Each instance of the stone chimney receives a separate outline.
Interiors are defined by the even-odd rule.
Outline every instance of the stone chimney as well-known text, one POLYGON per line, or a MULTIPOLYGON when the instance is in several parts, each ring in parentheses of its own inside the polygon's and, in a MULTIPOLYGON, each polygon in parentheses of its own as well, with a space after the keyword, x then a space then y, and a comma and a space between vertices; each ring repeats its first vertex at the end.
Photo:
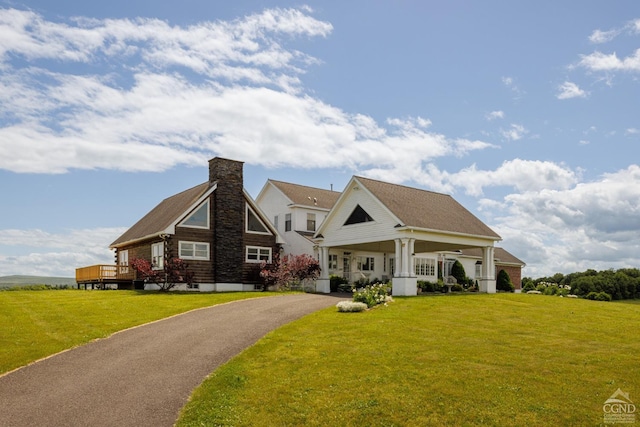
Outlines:
POLYGON ((243 239, 244 235, 245 203, 243 189, 243 162, 216 157, 209 161, 209 185, 218 185, 213 194, 213 201, 214 257, 214 277, 216 283, 242 283, 243 275, 243 265, 245 260, 244 245, 243 239))

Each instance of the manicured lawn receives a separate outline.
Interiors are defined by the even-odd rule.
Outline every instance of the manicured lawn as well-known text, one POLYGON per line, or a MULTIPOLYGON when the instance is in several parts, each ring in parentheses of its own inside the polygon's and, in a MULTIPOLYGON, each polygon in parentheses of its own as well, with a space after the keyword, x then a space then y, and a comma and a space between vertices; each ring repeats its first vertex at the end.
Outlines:
POLYGON ((68 290, 42 291, 20 291, 0 291, 0 374, 29 363, 41 358, 95 339, 108 336, 117 331, 194 309, 246 298, 262 297, 266 294, 257 292, 209 294, 191 293, 161 293, 126 291, 90 291, 68 290))
POLYGON ((603 423, 603 404, 618 388, 629 393, 632 401, 640 401, 639 339, 640 305, 591 301, 536 295, 497 294, 399 298, 388 306, 361 313, 338 313, 336 309, 323 310, 278 329, 213 373, 194 394, 182 414, 178 426, 223 425, 246 426, 331 426, 519 425, 524 426, 573 425, 598 425, 603 423))

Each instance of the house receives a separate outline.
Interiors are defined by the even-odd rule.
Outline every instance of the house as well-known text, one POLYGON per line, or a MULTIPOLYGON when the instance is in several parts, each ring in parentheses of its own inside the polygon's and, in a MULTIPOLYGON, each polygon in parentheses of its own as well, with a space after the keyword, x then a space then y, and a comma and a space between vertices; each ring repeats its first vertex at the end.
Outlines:
POLYGON ((335 191, 305 186, 269 179, 265 184, 256 198, 256 203, 270 220, 285 241, 282 247, 284 255, 292 254, 296 255, 303 254, 313 255, 313 237, 318 227, 324 220, 338 199, 341 193, 335 191))
POLYGON ((477 280, 484 292, 495 292, 496 272, 505 269, 518 289, 520 285, 521 269, 525 264, 503 249, 494 246, 502 238, 448 195, 383 182, 354 176, 342 193, 270 180, 265 185, 255 201, 281 231, 290 253, 305 253, 319 257, 323 274, 318 282, 317 290, 327 292, 329 275, 339 275, 351 281, 393 278, 393 292, 397 295, 415 295, 417 279, 437 281, 439 273, 447 277, 454 262, 458 259, 463 265, 468 277, 477 280), (312 235, 313 227, 318 230, 312 235))
MULTIPOLYGON (((144 258, 151 262, 156 269, 163 269, 166 260, 177 257, 186 261, 195 278, 192 289, 203 291, 232 291, 253 290, 260 283, 259 268, 261 261, 271 262, 274 254, 284 241, 243 187, 243 163, 217 157, 209 161, 209 181, 165 199, 111 244, 110 248, 115 250, 116 266, 91 266, 76 271, 78 285, 117 283, 119 287, 132 287, 136 280, 135 273, 129 266, 134 258, 144 258)), ((149 289, 152 285, 146 283, 145 288, 149 289)))

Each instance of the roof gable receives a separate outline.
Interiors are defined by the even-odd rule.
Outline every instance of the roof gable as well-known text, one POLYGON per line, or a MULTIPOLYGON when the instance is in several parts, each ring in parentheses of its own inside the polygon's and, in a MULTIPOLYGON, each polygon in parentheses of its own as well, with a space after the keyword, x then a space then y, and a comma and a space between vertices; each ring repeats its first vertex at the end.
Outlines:
POLYGON ((209 190, 215 188, 209 186, 208 182, 199 185, 170 197, 164 200, 131 227, 109 246, 113 248, 128 242, 139 240, 157 235, 164 232, 184 216, 189 208, 195 203, 209 190))
MULTIPOLYGON (((494 247, 494 258, 498 263, 507 264, 514 264, 524 266, 527 264, 522 261, 503 248, 499 247, 494 247)), ((465 256, 471 257, 482 258, 482 248, 466 248, 460 250, 461 254, 465 256)))
POLYGON ((360 177, 353 177, 359 182, 391 212, 401 221, 400 226, 457 233, 471 235, 484 236, 499 239, 501 237, 449 195, 414 188, 360 177))
POLYGON ((340 192, 301 185, 272 180, 268 180, 269 183, 279 190, 290 200, 292 204, 297 205, 306 206, 328 210, 332 208, 340 196, 340 192))

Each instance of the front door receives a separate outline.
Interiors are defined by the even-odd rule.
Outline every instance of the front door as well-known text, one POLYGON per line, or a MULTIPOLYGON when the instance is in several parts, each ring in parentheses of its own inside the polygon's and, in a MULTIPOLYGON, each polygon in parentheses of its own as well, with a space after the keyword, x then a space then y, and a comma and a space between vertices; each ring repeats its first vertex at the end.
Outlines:
POLYGON ((343 277, 349 281, 351 281, 351 258, 350 254, 345 253, 343 257, 343 277))

